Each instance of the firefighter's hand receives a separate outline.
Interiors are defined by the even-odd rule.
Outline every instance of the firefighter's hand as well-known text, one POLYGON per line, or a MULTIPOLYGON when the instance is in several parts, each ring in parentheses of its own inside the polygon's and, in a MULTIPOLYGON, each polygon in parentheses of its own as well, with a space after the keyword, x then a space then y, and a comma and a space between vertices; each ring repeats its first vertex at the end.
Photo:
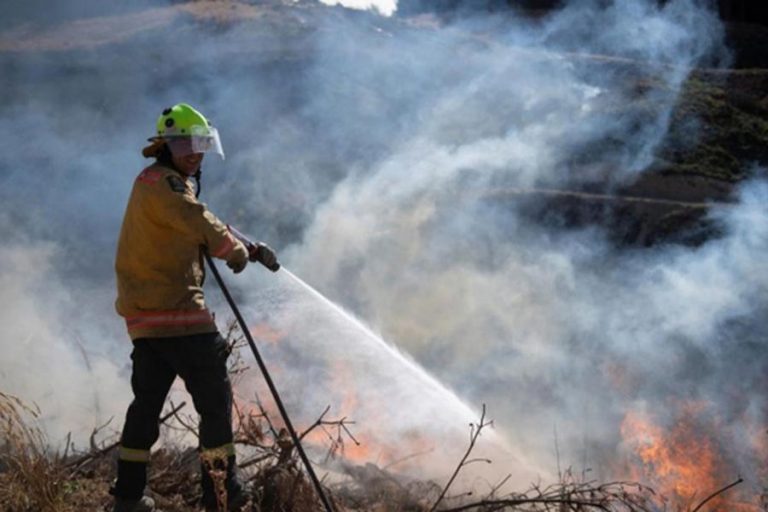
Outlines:
POLYGON ((257 242, 256 259, 261 263, 268 268, 272 269, 276 265, 277 261, 277 257, 274 251, 267 245, 261 242, 257 242))
POLYGON ((235 273, 239 273, 243 271, 248 262, 248 251, 243 244, 239 242, 227 259, 227 266, 235 273))

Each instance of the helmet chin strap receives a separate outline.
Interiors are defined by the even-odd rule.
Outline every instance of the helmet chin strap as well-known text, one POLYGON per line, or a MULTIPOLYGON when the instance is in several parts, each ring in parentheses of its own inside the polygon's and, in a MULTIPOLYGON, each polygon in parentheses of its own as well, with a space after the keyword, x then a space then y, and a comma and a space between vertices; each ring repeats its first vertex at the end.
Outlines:
POLYGON ((201 192, 201 183, 202 169, 201 167, 196 171, 197 172, 191 176, 194 177, 196 181, 196 188, 195 197, 198 198, 201 192))

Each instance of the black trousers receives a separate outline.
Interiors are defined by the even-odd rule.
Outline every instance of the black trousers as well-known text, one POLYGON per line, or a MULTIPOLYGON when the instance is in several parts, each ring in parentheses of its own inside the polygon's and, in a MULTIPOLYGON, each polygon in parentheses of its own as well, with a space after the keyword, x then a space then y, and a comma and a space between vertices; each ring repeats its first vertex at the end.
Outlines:
MULTIPOLYGON (((121 438, 117 480, 113 493, 116 497, 132 499, 142 496, 146 482, 146 472, 149 450, 159 437, 159 418, 169 390, 177 375, 182 378, 200 417, 199 434, 202 451, 211 450, 228 455, 223 463, 227 468, 227 484, 230 488, 239 486, 234 475, 235 468, 232 427, 232 392, 226 366, 226 362, 229 352, 227 343, 218 332, 188 336, 163 338, 145 338, 134 340, 134 348, 132 353, 133 369, 131 381, 134 399, 128 408, 121 438)), ((207 501, 214 499, 212 483, 207 471, 203 471, 203 499, 207 501)))

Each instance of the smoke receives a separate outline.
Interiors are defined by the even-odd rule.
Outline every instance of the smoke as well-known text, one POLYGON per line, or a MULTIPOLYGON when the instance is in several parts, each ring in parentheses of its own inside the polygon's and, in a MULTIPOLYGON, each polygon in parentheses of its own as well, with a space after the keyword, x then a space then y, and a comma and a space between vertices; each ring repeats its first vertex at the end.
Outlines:
POLYGON ((397 0, 391 0, 322 0, 322 3, 332 6, 339 5, 348 8, 363 10, 372 10, 384 16, 392 16, 397 9, 397 0))
MULTIPOLYGON (((0 252, 3 263, 0 272, 4 308, 2 316, 3 360, 0 376, 3 391, 32 401, 42 409, 41 424, 52 443, 61 443, 71 431, 77 445, 114 410, 109 400, 126 395, 125 375, 120 375, 120 365, 102 353, 84 348, 93 340, 85 338, 85 333, 98 333, 97 327, 84 325, 90 316, 89 312, 78 309, 90 305, 83 302, 76 291, 70 290, 60 282, 55 269, 56 261, 63 256, 56 244, 25 239, 20 243, 6 242, 0 252), (78 324, 71 323, 72 318, 79 319, 78 324)), ((105 296, 103 291, 91 290, 91 294, 105 296)))
POLYGON ((750 456, 749 439, 728 433, 748 410, 754 420, 764 363, 754 360, 744 382, 733 381, 744 363, 742 350, 754 355, 755 334, 734 342, 733 331, 753 332, 755 316, 763 307, 764 284, 755 269, 760 251, 750 247, 763 223, 759 184, 745 185, 741 206, 713 214, 726 235, 697 248, 663 247, 645 251, 616 249, 599 229, 565 229, 531 219, 520 204, 501 204, 488 194, 495 189, 541 187, 576 188, 597 183, 606 188, 627 182, 650 165, 668 127, 680 86, 692 67, 726 58, 719 46, 720 29, 711 12, 692 2, 670 2, 661 8, 651 2, 613 2, 602 8, 592 2, 573 2, 532 31, 519 19, 504 27, 485 17, 431 31, 377 34, 375 47, 359 44, 369 36, 366 27, 352 26, 319 43, 326 54, 314 73, 339 78, 316 90, 317 103, 348 127, 364 116, 364 131, 344 134, 348 141, 386 138, 388 151, 378 154, 337 185, 330 199, 319 208, 300 245, 291 248, 289 260, 313 285, 374 323, 385 339, 394 340, 472 403, 488 402, 503 432, 534 459, 554 465, 552 429, 556 427, 568 464, 589 466, 607 476, 613 472, 621 420, 633 408, 652 407, 667 421, 674 419, 676 402, 703 399, 712 422, 722 425, 724 443, 740 469, 754 469, 758 457, 750 456), (628 86, 641 75, 655 83, 650 92, 639 94, 628 86), (388 114, 377 119, 366 117, 368 109, 388 114), (354 104, 352 111, 339 106, 343 102, 354 104))
MULTIPOLYGON (((241 5, 239 22, 203 2, 104 17, 100 24, 146 23, 116 37, 89 38, 90 24, 61 24, 42 36, 27 29, 1 33, 0 176, 3 304, 1 338, 5 355, 0 372, 0 387, 39 402, 56 436, 83 423, 121 415, 129 399, 126 364, 130 345, 112 306, 114 246, 130 184, 144 163, 138 152, 161 109, 186 100, 210 115, 224 137, 227 161, 206 160, 203 197, 222 218, 274 246, 289 269, 372 325, 375 331, 427 368, 476 410, 484 402, 519 464, 555 469, 552 432, 556 429, 563 462, 612 475, 609 461, 621 452, 620 423, 628 411, 643 407, 671 419, 676 400, 704 400, 742 474, 758 466, 739 421, 765 425, 761 311, 767 303, 760 255, 766 238, 765 183, 744 184, 738 205, 711 212, 723 235, 698 247, 616 248, 601 227, 565 227, 555 210, 545 220, 528 214, 532 199, 503 202, 493 191, 550 187, 578 190, 598 184, 607 191, 633 180, 648 167, 665 136, 681 85, 694 65, 725 63, 721 28, 713 12, 695 0, 597 2, 581 0, 534 22, 511 13, 479 15, 444 24, 434 19, 385 18, 314 6, 281 7, 241 5)), ((374 399, 386 385, 354 369, 327 369, 329 355, 310 351, 365 342, 359 332, 320 322, 282 278, 266 284, 256 268, 233 280, 253 317, 290 329, 282 349, 271 352, 288 399, 307 422, 327 404, 301 393, 316 377, 334 389, 353 388, 358 407, 332 394, 334 404, 378 440, 398 439, 397 425, 429 427, 426 415, 413 414, 418 395, 406 402, 374 399), (332 376, 347 371, 343 384, 332 376)), ((207 296, 224 312, 211 288, 207 296)), ((455 429, 466 429, 462 412, 455 429)))

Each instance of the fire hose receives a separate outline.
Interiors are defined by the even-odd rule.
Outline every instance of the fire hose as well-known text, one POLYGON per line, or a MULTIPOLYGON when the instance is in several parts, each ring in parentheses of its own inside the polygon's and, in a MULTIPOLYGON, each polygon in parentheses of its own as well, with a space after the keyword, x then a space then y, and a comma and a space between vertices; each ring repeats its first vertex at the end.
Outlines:
MULTIPOLYGON (((252 336, 236 304, 208 252, 204 251, 205 258, 243 333, 248 343, 275 402, 285 425, 314 486, 319 498, 327 512, 334 512, 317 476, 303 448, 300 440, 292 424, 275 385, 254 341, 252 336)), ((259 255, 260 244, 253 242, 237 230, 229 226, 229 231, 245 245, 249 253, 249 260, 253 262, 258 261, 266 267, 267 265, 262 262, 259 255)), ((276 262, 271 266, 267 267, 270 271, 275 272, 280 269, 280 264, 276 262)))

